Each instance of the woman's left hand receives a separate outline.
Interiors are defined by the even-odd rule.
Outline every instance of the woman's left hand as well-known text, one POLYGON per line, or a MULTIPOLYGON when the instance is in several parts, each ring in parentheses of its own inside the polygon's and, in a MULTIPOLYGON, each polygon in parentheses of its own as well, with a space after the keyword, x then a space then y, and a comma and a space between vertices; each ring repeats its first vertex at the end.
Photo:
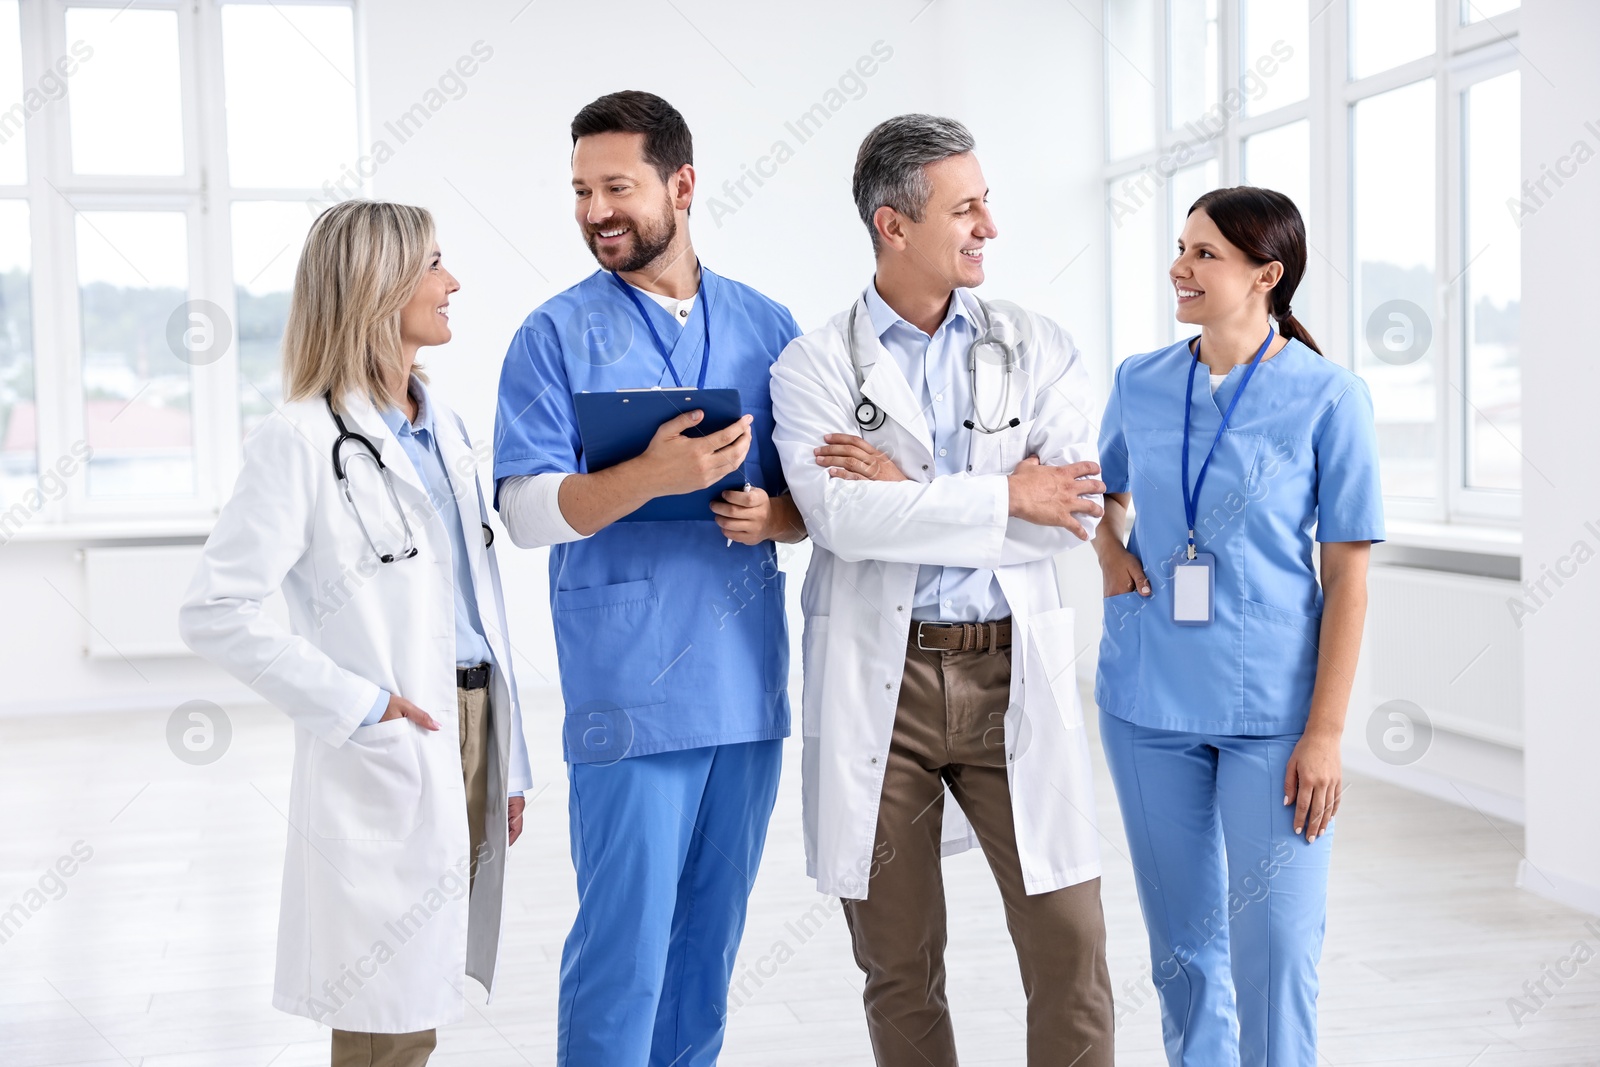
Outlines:
POLYGON ((515 844, 523 831, 524 813, 526 802, 525 797, 519 796, 508 798, 508 847, 515 844))
POLYGON ((1326 831, 1340 805, 1342 793, 1342 765, 1339 736, 1305 733, 1295 747, 1287 765, 1284 783, 1284 805, 1295 804, 1294 833, 1304 832, 1309 844, 1326 831))

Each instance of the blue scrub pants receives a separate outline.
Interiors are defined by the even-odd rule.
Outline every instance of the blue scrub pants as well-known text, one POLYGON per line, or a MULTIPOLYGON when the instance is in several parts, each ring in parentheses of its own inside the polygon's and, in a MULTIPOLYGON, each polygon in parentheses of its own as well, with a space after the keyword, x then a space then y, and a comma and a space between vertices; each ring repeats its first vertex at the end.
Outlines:
POLYGON ((1168 1062, 1176 1067, 1315 1067, 1317 968, 1323 940, 1332 826, 1311 845, 1293 831, 1294 807, 1282 804, 1286 764, 1300 735, 1244 736, 1199 734, 1145 728, 1102 711, 1100 720, 1103 744, 1121 808, 1151 950, 1152 979, 1159 994, 1168 1062))
POLYGON ((771 740, 629 757, 610 764, 569 764, 569 821, 580 908, 562 953, 558 1013, 558 1064, 570 1067, 704 1067, 714 1064, 723 1042, 728 986, 778 785, 782 741, 771 740))

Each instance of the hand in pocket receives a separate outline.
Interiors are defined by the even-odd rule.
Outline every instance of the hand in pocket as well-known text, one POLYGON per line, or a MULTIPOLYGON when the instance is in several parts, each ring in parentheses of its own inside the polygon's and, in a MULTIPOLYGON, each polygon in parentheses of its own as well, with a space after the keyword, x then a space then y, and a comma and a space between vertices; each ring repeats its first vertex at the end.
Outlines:
POLYGON ((1138 558, 1124 548, 1120 548, 1102 554, 1103 597, 1110 597, 1137 591, 1141 596, 1149 597, 1153 590, 1138 558))
POLYGON ((428 713, 413 703, 397 695, 391 695, 388 705, 383 716, 379 721, 384 722, 403 717, 424 728, 437 731, 441 727, 428 713))

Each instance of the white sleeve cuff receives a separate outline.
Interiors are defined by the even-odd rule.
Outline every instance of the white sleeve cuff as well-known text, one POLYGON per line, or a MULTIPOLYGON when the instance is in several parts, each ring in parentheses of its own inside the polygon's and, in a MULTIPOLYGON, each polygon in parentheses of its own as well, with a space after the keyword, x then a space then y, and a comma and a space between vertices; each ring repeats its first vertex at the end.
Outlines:
POLYGON ((561 482, 570 475, 563 472, 550 472, 541 474, 508 477, 499 487, 501 517, 514 544, 520 548, 534 548, 580 540, 584 537, 570 526, 560 509, 558 495, 561 482))

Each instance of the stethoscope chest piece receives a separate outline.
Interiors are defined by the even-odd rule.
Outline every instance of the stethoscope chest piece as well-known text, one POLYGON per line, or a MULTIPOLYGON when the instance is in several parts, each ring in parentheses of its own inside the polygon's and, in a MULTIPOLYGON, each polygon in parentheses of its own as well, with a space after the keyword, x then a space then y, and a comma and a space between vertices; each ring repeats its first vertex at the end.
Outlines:
POLYGON ((864 430, 876 430, 882 427, 886 420, 886 412, 870 399, 862 398, 855 408, 855 416, 859 427, 864 430))
MULTIPOLYGON (((1004 414, 1011 406, 1013 373, 1019 367, 1021 357, 1014 343, 998 331, 989 305, 975 298, 984 318, 983 333, 969 345, 967 355, 968 380, 974 408, 973 417, 961 423, 966 429, 987 435, 1018 427, 1022 422, 1018 417, 1005 418, 1004 414), (996 365, 1001 369, 1003 391, 1000 398, 1001 420, 992 426, 978 407, 978 365, 980 361, 996 365)), ((861 364, 855 334, 857 314, 862 302, 858 301, 851 309, 845 330, 847 348, 856 380, 857 393, 861 397, 855 408, 855 419, 862 430, 877 430, 885 424, 887 414, 880 406, 863 394, 867 375, 861 364)))

